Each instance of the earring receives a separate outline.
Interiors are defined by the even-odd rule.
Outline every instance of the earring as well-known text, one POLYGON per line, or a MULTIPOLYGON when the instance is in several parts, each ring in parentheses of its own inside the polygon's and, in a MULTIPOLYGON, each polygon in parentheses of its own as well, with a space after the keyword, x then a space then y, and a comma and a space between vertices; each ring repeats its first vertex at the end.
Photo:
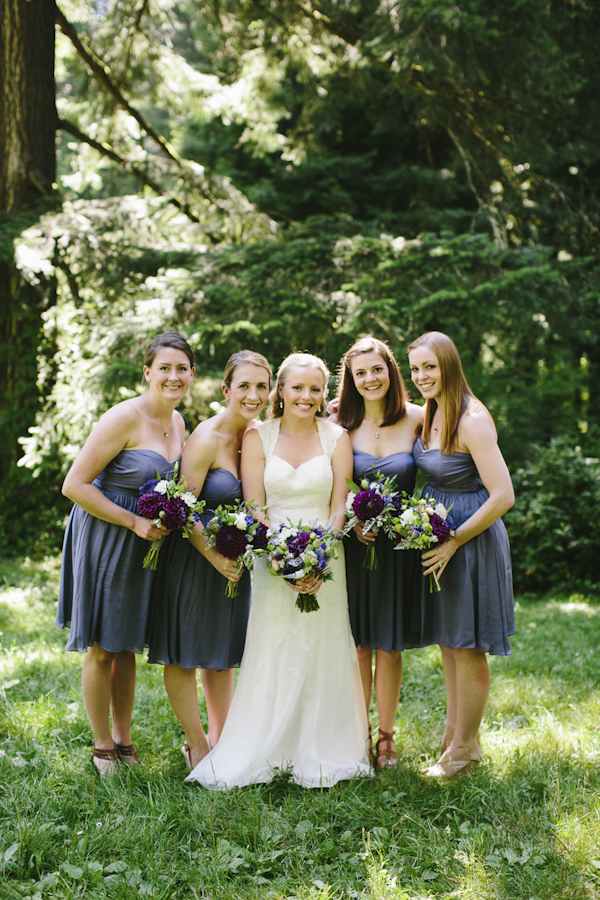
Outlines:
POLYGON ((282 410, 284 409, 284 403, 282 399, 280 399, 279 402, 279 409, 282 410))

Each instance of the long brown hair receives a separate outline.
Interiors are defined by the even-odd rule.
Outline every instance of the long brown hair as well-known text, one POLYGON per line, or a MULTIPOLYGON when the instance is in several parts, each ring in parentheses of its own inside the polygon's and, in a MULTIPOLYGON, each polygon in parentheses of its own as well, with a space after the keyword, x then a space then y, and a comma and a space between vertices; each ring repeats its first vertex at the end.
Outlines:
MULTIPOLYGON (((474 395, 465 379, 458 351, 452 339, 442 332, 432 331, 419 336, 408 348, 408 353, 421 347, 429 347, 435 354, 440 370, 441 382, 440 386, 444 399, 444 413, 442 425, 440 450, 448 456, 455 452, 458 441, 458 429, 461 418, 465 414, 474 395)), ((426 399, 425 417, 422 435, 424 446, 429 444, 432 421, 438 405, 435 399, 426 399)))
POLYGON ((338 375, 339 383, 338 388, 339 406, 337 415, 341 425, 349 431, 353 431, 360 426, 364 417, 364 400, 358 392, 355 385, 350 362, 360 354, 375 353, 381 356, 388 368, 390 383, 385 399, 385 410, 381 427, 394 424, 403 418, 406 412, 406 404, 408 400, 408 394, 397 363, 388 345, 382 341, 371 336, 366 336, 356 341, 343 356, 339 366, 338 375))
POLYGON ((285 358, 279 367, 276 378, 276 383, 268 399, 271 401, 267 417, 274 418, 281 417, 283 413, 283 404, 280 400, 279 393, 279 387, 284 385, 290 370, 297 367, 315 367, 323 374, 324 382, 324 393, 322 402, 315 416, 324 416, 326 406, 329 372, 323 360, 311 354, 297 352, 289 355, 285 358))

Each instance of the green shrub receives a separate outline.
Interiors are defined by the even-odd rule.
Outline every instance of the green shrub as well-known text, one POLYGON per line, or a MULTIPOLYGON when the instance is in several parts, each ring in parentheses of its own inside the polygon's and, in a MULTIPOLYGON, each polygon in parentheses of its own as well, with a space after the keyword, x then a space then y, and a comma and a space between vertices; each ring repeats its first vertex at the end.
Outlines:
POLYGON ((513 480, 517 502, 505 518, 511 541, 515 586, 519 590, 546 591, 558 582, 575 587, 600 588, 600 527, 599 522, 600 498, 600 447, 591 438, 577 446, 571 437, 556 437, 545 447, 537 445, 533 449, 531 461, 514 473, 513 480), (586 450, 595 454, 587 455, 586 450))

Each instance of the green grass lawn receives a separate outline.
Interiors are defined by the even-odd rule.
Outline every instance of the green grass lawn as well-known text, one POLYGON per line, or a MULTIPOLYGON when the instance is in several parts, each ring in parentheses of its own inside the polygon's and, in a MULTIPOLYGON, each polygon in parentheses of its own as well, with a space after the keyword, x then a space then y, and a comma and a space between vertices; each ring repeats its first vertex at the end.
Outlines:
POLYGON ((473 776, 442 785, 421 778, 420 769, 437 755, 443 725, 445 688, 437 648, 405 653, 405 678, 397 722, 398 769, 324 790, 303 790, 281 778, 269 785, 216 794, 183 782, 182 736, 163 691, 161 670, 140 660, 133 737, 145 765, 101 781, 90 762, 91 739, 80 691, 80 656, 63 652, 65 635, 53 627, 59 570, 57 560, 0 564, 0 898, 212 898, 373 898, 391 900, 426 898, 568 900, 600 898, 600 598, 562 593, 559 588, 544 600, 520 599, 512 658, 491 658, 492 692, 481 736, 487 762, 473 776))

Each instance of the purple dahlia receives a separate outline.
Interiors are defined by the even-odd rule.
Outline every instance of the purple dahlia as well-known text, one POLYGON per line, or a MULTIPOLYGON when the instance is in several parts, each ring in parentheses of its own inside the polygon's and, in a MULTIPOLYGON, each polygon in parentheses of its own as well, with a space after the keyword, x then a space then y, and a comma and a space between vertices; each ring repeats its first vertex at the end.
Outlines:
POLYGON ((451 530, 454 530, 454 524, 451 518, 444 519, 436 513, 433 513, 430 517, 430 522, 433 532, 438 539, 439 543, 443 543, 449 538, 451 530))
POLYGON ((164 506, 164 496, 152 490, 150 492, 146 492, 141 495, 138 500, 138 512, 140 516, 147 518, 153 519, 157 517, 159 512, 164 506))
POLYGON ((264 523, 260 523, 255 531, 252 542, 255 549, 260 550, 264 550, 267 548, 268 538, 268 528, 264 523))
POLYGON ((247 546, 246 533, 242 531, 233 525, 224 525, 218 532, 215 539, 215 547, 220 554, 229 559, 238 559, 244 552, 247 546))
POLYGON ((162 519, 162 525, 170 531, 174 531, 182 529, 186 525, 188 514, 188 508, 184 501, 179 498, 172 498, 163 500, 162 508, 164 511, 164 516, 162 519))
POLYGON ((384 507, 384 500, 376 490, 368 489, 359 492, 354 499, 352 504, 354 512, 360 521, 363 522, 375 517, 381 513, 384 507))

